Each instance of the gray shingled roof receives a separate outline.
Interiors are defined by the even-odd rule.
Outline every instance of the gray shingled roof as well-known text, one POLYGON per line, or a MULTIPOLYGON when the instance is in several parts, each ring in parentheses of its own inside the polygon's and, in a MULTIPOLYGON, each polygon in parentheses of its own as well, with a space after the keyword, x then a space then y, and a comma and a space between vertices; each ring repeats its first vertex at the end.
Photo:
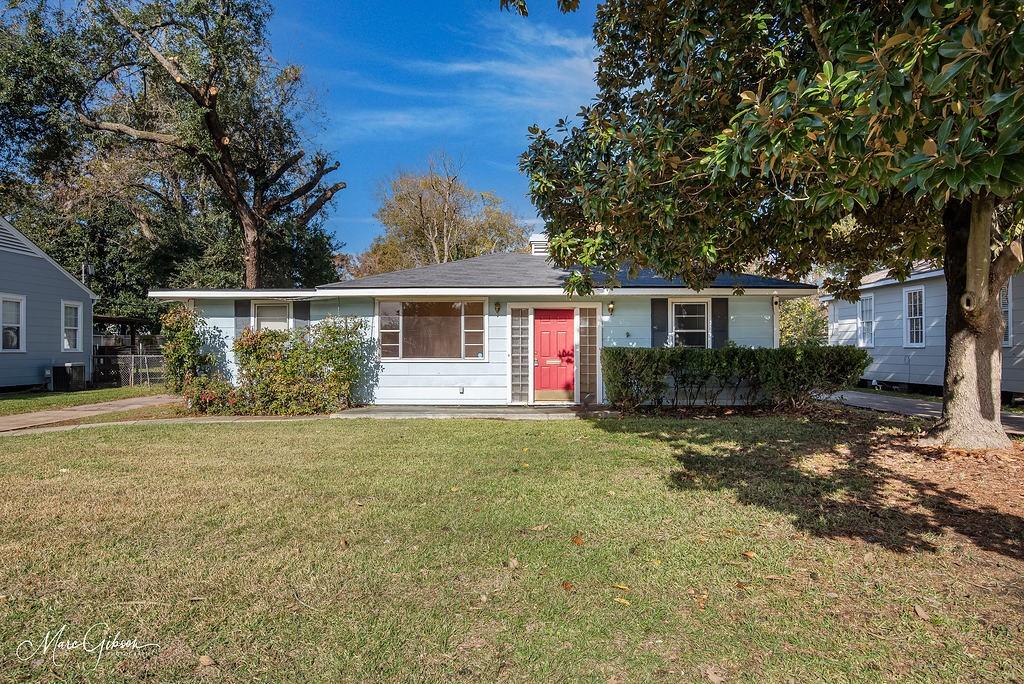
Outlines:
MULTIPOLYGON (((889 269, 883 269, 866 275, 862 279, 860 285, 862 287, 886 280, 891 278, 889 269)), ((915 262, 909 275, 913 276, 934 271, 941 274, 942 269, 936 267, 929 262, 922 261, 915 262)))
MULTIPOLYGON (((496 253, 443 264, 432 265, 322 285, 318 289, 417 288, 457 287, 464 288, 508 288, 563 287, 569 271, 555 267, 544 255, 513 253, 496 253)), ((746 274, 731 274, 723 273, 716 278, 711 287, 720 288, 764 289, 813 288, 814 285, 746 274)), ((660 277, 648 269, 643 269, 633 278, 629 278, 625 270, 619 273, 622 288, 686 288, 680 279, 668 280, 660 277)))

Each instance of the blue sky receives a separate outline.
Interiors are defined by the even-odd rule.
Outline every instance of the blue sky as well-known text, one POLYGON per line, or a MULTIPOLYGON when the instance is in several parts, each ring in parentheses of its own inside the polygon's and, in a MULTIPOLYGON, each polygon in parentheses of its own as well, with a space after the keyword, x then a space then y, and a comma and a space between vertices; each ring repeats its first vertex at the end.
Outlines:
POLYGON ((528 183, 517 169, 518 157, 527 144, 527 127, 534 122, 549 128, 561 117, 572 117, 594 95, 592 26, 597 0, 584 1, 580 11, 565 16, 555 10, 555 0, 532 0, 529 18, 499 11, 499 0, 438 0, 434 2, 391 0, 333 2, 320 0, 313 2, 278 2, 271 24, 272 53, 279 62, 303 65, 311 89, 321 103, 324 124, 307 132, 313 144, 333 154, 343 165, 335 175, 349 187, 338 195, 327 225, 350 251, 362 251, 383 228, 373 219, 382 182, 398 171, 423 169, 429 154, 442 150, 464 163, 463 177, 471 188, 496 192, 523 221, 538 223, 527 195, 528 183))

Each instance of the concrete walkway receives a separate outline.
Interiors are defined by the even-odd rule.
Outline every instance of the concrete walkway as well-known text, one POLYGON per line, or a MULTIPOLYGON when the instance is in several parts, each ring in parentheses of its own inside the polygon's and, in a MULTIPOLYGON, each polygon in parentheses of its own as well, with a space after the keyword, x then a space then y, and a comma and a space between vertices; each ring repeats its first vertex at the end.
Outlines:
POLYGON ((99 415, 168 404, 180 401, 180 397, 162 394, 55 409, 10 415, 0 417, 0 433, 39 427, 99 415))
POLYGON ((618 414, 607 410, 588 410, 570 406, 427 406, 378 405, 356 408, 334 414, 330 418, 349 419, 364 418, 385 419, 485 419, 508 420, 571 420, 584 417, 607 417, 618 414))
MULTIPOLYGON (((878 392, 845 391, 833 395, 828 399, 854 407, 920 417, 937 419, 941 416, 942 402, 923 399, 918 399, 888 395, 878 392)), ((1024 435, 1024 414, 1011 413, 1003 411, 1001 417, 1003 426, 1007 433, 1013 435, 1024 435)))

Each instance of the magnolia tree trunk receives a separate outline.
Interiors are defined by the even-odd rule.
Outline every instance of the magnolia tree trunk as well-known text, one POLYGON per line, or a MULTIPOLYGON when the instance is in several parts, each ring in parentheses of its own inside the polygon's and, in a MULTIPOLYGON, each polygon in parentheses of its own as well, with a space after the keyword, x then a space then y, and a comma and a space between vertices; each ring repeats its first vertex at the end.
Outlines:
POLYGON ((945 273, 947 289, 945 369, 942 419, 929 431, 926 443, 971 450, 1008 448, 1012 444, 1004 431, 1000 420, 1003 322, 999 303, 999 292, 1003 284, 990 279, 992 202, 982 198, 971 203, 952 201, 947 205, 943 217, 946 242, 945 273))

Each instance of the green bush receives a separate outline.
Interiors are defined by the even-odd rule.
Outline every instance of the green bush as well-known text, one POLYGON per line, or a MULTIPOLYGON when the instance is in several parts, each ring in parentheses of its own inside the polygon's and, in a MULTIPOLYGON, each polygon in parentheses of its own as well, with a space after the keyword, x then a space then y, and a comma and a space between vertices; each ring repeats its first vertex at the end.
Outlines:
POLYGON ((221 377, 198 376, 190 378, 183 389, 183 395, 186 405, 192 412, 211 415, 231 415, 239 413, 242 408, 239 403, 237 391, 229 382, 221 377))
POLYGON ((644 404, 660 406, 668 395, 673 406, 717 405, 726 390, 734 400, 750 404, 800 406, 809 403, 816 396, 837 391, 855 384, 869 363, 869 356, 864 350, 853 347, 832 347, 810 344, 776 349, 744 348, 733 345, 718 349, 658 348, 609 348, 602 351, 603 376, 608 400, 614 405, 631 411, 644 404))
POLYGON ((604 348, 602 352, 603 376, 609 401, 615 405, 631 410, 645 403, 660 404, 666 390, 666 376, 668 372, 668 349, 604 348))
POLYGON ((238 396, 240 405, 248 413, 266 415, 302 415, 330 413, 368 400, 376 383, 378 363, 376 346, 366 332, 366 325, 361 319, 325 319, 312 327, 287 332, 246 329, 235 341, 234 350, 238 379, 238 396))
POLYGON ((211 327, 192 310, 183 306, 177 306, 161 316, 162 332, 165 340, 162 346, 165 369, 165 384, 171 392, 182 392, 191 380, 198 377, 212 375, 219 370, 217 360, 223 359, 225 343, 218 331, 211 327))

